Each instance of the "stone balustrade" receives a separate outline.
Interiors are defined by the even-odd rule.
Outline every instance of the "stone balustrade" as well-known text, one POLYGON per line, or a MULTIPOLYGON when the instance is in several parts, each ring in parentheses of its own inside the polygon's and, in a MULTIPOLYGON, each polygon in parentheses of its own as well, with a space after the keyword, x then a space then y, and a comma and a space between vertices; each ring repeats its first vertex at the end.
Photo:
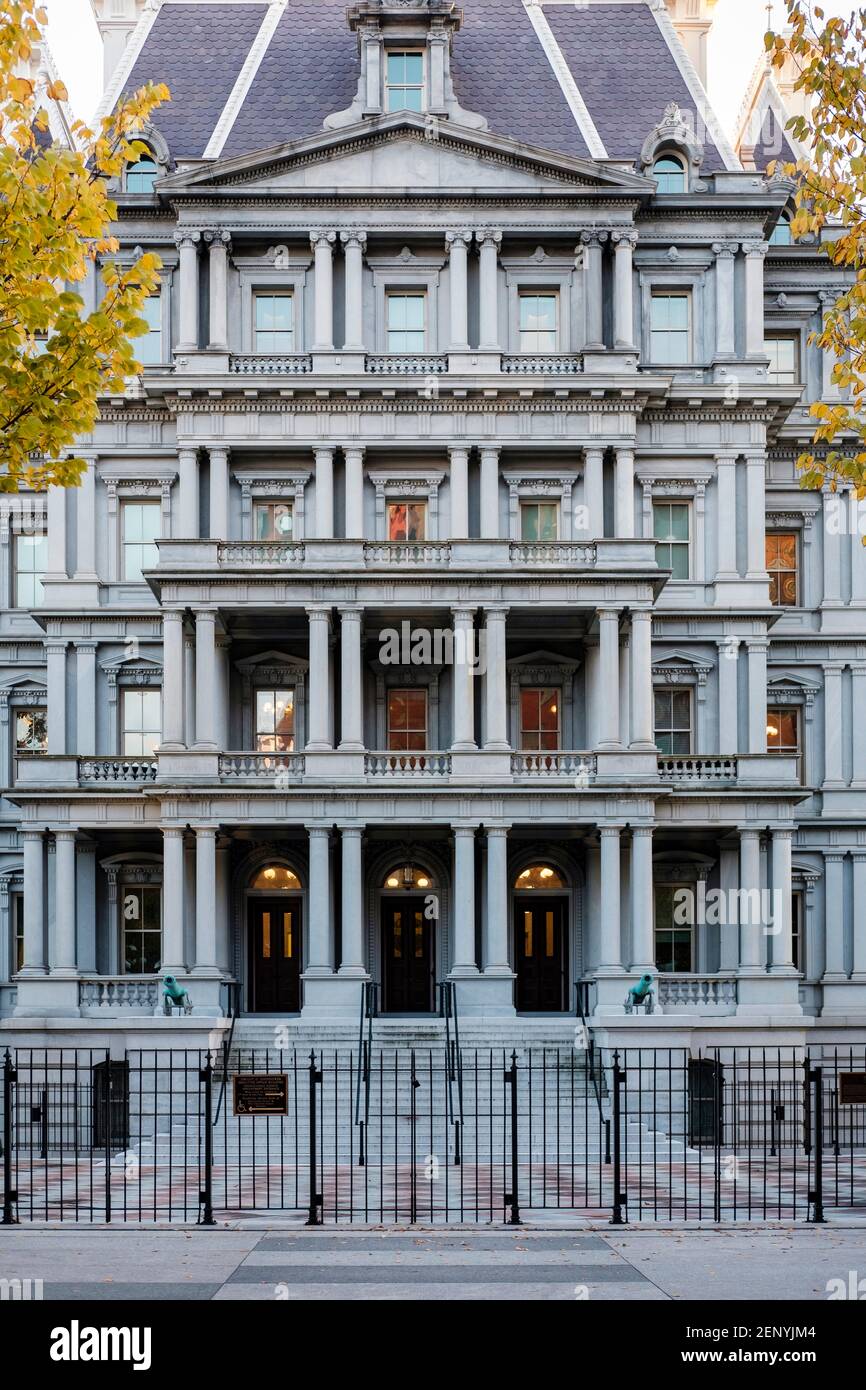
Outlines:
POLYGON ((226 781, 245 781, 270 782, 277 786, 290 782, 297 782, 303 777, 305 765, 304 754, 298 753, 227 752, 219 755, 219 779, 226 781))
POLYGON ((450 776, 452 762, 450 753, 422 751, 414 752, 400 752, 386 751, 366 753, 364 759, 364 769, 367 776, 378 778, 411 779, 423 779, 450 776))
POLYGON ((501 371, 506 374, 535 375, 572 375, 581 374, 584 369, 582 357, 576 355, 554 354, 506 354, 501 357, 501 371))
POLYGON ((659 778, 664 781, 692 783, 732 783, 738 780, 738 757, 710 755, 707 756, 660 756, 658 760, 659 778))
POLYGON ((145 757, 134 759, 128 759, 113 757, 93 757, 78 759, 78 779, 81 784, 130 784, 155 782, 158 774, 158 765, 155 757, 145 757))
POLYGON ((738 996, 736 975, 731 974, 660 974, 655 981, 659 1006, 667 1013, 687 1011, 700 1013, 707 1012, 716 1012, 720 1014, 733 1014, 736 1010, 738 996))
POLYGON ((595 777, 597 769, 597 759, 593 754, 576 751, 561 751, 529 752, 523 751, 511 754, 511 771, 515 778, 571 780, 577 785, 587 783, 595 777))
POLYGON ((79 983, 79 1004, 83 1012, 104 1014, 129 1013, 152 1016, 156 1010, 160 999, 161 982, 158 976, 95 976, 80 978, 79 983))
POLYGON ((312 356, 308 354, 288 354, 284 355, 268 354, 232 354, 229 359, 229 370, 231 374, 263 376, 308 374, 312 372, 312 356))

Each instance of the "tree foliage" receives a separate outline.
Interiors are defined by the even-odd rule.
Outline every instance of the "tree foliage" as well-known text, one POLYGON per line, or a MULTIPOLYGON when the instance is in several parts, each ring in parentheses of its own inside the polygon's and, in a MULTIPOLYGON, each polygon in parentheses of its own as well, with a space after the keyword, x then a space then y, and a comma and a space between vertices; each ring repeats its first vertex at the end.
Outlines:
POLYGON ((822 9, 803 0, 787 0, 787 27, 783 36, 768 31, 764 41, 775 69, 792 61, 798 75, 794 86, 811 100, 810 115, 793 117, 787 126, 807 155, 778 169, 795 180, 796 188, 792 233, 795 238, 810 233, 824 238, 825 252, 843 274, 844 291, 824 317, 823 330, 809 339, 835 357, 832 376, 843 398, 838 402, 818 401, 810 407, 816 421, 812 450, 799 457, 803 487, 819 487, 827 480, 834 488, 841 479, 854 483, 858 496, 866 495, 866 397, 866 146, 866 7, 853 10, 849 18, 827 17, 822 9))
MULTIPOLYGON (((84 462, 63 455, 95 425, 100 394, 124 390, 126 379, 140 370, 131 341, 148 330, 142 314, 144 299, 158 287, 160 259, 149 253, 122 269, 110 259, 119 247, 110 230, 117 212, 106 185, 147 149, 136 137, 168 92, 162 85, 147 84, 93 130, 80 121, 72 125, 74 149, 49 142, 47 110, 40 107, 35 83, 22 75, 47 19, 37 0, 3 0, 0 16, 0 492, 78 483, 84 462), (96 308, 88 313, 78 289, 98 264, 103 292, 96 308)), ((64 101, 66 89, 58 82, 48 84, 48 100, 64 101)))

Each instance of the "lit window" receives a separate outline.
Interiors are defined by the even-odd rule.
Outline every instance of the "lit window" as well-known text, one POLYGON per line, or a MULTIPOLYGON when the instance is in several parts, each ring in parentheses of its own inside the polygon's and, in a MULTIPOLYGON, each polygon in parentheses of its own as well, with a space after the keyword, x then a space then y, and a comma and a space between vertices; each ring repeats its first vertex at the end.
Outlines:
POLYGON ((126 173, 126 191, 132 193, 152 193, 156 181, 159 176, 159 170, 156 162, 150 157, 144 156, 135 163, 128 166, 126 173))
POLYGON ((787 246, 792 244, 792 234, 790 218, 787 213, 783 213, 777 222, 769 238, 769 244, 772 246, 787 246))
POLYGON ((161 698, 159 689, 122 690, 122 740, 121 751, 124 756, 130 757, 153 756, 161 738, 161 698))
POLYGON ((691 692, 687 689, 673 689, 661 688, 654 691, 655 740, 660 753, 667 755, 688 755, 692 749, 691 692))
POLYGON ((659 972, 692 972, 693 966, 692 930, 694 913, 693 908, 695 894, 693 886, 683 885, 660 885, 655 885, 655 957, 656 967, 659 972))
POLYGON ((427 722, 427 690, 393 689, 388 692, 387 715, 387 748, 392 751, 420 751, 428 748, 427 722))
POLYGON ((558 535, 559 505, 554 503, 522 503, 520 509, 521 531, 521 539, 525 541, 557 541, 558 535))
POLYGON ((47 714, 44 708, 16 709, 16 751, 29 753, 46 752, 48 747, 47 728, 47 714))
POLYGON ((158 294, 147 297, 142 305, 141 316, 148 324, 147 333, 133 340, 133 346, 136 357, 142 366, 158 365, 163 361, 162 346, 162 309, 161 298, 158 294))
POLYGON ((657 183, 657 193, 662 194, 682 193, 686 191, 686 177, 684 165, 675 155, 665 154, 656 159, 652 168, 652 175, 657 183))
POLYGON ((672 580, 688 580, 690 569, 690 509, 688 503, 674 503, 661 502, 653 504, 653 521, 657 563, 660 567, 672 570, 672 580))
POLYGON ((294 351, 294 300, 291 292, 277 294, 256 294, 254 300, 255 314, 254 323, 255 353, 287 354, 294 351))
POLYGON ((121 916, 123 969, 126 974, 154 974, 159 968, 161 957, 161 891, 158 885, 122 885, 120 898, 121 916))
POLYGON ((159 503, 137 502, 124 504, 122 509, 123 580, 142 583, 144 569, 155 566, 158 561, 158 552, 155 542, 161 533, 161 509, 159 503))
POLYGON ((524 869, 517 877, 514 883, 515 890, 556 889, 563 890, 566 885, 559 871, 547 864, 537 864, 524 869))
POLYGON ((519 306, 520 352, 556 352, 558 345, 558 296, 554 294, 524 293, 519 296, 519 306))
POLYGON ((256 890, 279 891, 301 891, 301 885, 295 873, 285 866, 279 865, 269 865, 258 871, 250 886, 256 890))
POLYGON ((292 503, 262 502, 253 504, 253 539, 264 542, 270 541, 291 540, 293 535, 293 507, 292 503))
POLYGON ((795 335, 767 335, 764 342, 765 351, 770 360, 768 374, 768 380, 776 384, 799 384, 799 341, 795 335))
POLYGON ((387 349, 389 353, 402 354, 425 351, 426 338, 425 320, 426 316, 426 296, 422 293, 389 293, 387 297, 387 349))
POLYGON ((401 541, 420 542, 426 539, 426 503, 406 502, 388 503, 387 514, 388 540, 393 541, 401 541))
POLYGON ((557 751, 560 746, 560 714, 562 702, 561 690, 554 688, 523 688, 521 692, 521 749, 527 751, 557 751))
POLYGON ((43 603, 43 578, 47 569, 48 555, 48 540, 45 534, 22 533, 15 536, 15 605, 19 608, 35 608, 43 603))
MULTIPOLYGON (((766 729, 768 753, 779 756, 798 757, 798 767, 801 755, 799 710, 790 708, 768 707, 766 729)), ((802 767, 800 767, 800 775, 802 778, 802 767)))
POLYGON ((767 533, 765 540, 766 567, 770 576, 770 600, 774 606, 795 606, 798 601, 798 568, 797 564, 798 550, 796 533, 777 533, 767 533))
POLYGON ((425 891, 434 888, 434 881, 428 871, 415 865, 409 864, 403 864, 392 869, 385 877, 382 889, 391 890, 399 889, 404 891, 414 889, 425 891))
POLYGON ((653 292, 651 299, 651 358, 653 362, 674 365, 685 364, 691 360, 691 337, 690 298, 689 293, 653 292))
POLYGON ((256 689, 256 751, 267 753, 278 753, 294 751, 294 689, 256 689))
POLYGON ((422 52, 389 52, 386 58, 386 110, 390 112, 404 110, 419 112, 423 111, 424 79, 424 65, 422 52))

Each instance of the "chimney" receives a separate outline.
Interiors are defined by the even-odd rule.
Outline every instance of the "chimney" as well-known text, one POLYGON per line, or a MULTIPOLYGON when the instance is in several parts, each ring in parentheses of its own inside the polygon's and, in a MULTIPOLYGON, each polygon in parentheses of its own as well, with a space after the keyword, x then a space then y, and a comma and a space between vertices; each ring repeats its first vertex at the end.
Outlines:
POLYGON ((151 0, 90 0, 103 44, 103 90, 107 87, 119 64, 128 42, 144 12, 151 7, 151 0))
POLYGON ((681 41, 697 72, 702 84, 706 87, 707 81, 707 40, 713 21, 712 13, 718 0, 665 0, 673 24, 681 41))

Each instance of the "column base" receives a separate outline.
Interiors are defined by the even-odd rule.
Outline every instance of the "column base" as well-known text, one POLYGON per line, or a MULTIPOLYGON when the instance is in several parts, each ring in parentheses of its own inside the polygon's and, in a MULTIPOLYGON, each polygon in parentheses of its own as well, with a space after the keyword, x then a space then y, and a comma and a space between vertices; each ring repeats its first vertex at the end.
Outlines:
POLYGON ((468 1016, 478 1016, 514 1017, 516 1013, 514 1002, 514 974, 509 967, 496 967, 489 972, 459 975, 452 971, 448 978, 455 980, 458 1017, 460 1021, 468 1016))
POLYGON ((301 1017, 303 1022, 352 1021, 356 1024, 360 1013, 362 982, 369 976, 337 973, 315 968, 302 974, 303 994, 301 1017))
POLYGON ((866 975, 850 976, 824 976, 821 982, 823 989, 823 999, 820 1017, 824 1018, 866 1012, 866 975))
POLYGON ((617 1016, 625 1016, 625 998, 632 981, 623 966, 601 966, 593 973, 596 990, 596 1000, 592 1017, 617 1016))
POLYGON ((44 974, 25 976, 23 971, 16 976, 17 994, 13 1017, 80 1017, 78 978, 44 974))
POLYGON ((758 968, 749 968, 748 973, 739 972, 737 978, 737 1016, 771 1016, 802 1017, 802 1007, 799 1001, 799 976, 796 972, 788 973, 781 970, 773 973, 758 968))

